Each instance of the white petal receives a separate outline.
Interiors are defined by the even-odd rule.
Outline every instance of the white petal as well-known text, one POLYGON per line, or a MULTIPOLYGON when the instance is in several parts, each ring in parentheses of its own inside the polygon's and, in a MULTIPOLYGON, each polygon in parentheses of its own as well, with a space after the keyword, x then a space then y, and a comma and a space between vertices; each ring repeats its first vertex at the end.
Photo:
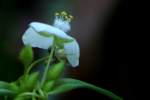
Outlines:
POLYGON ((50 34, 52 34, 61 38, 66 39, 72 39, 72 37, 68 36, 66 33, 59 29, 53 26, 42 23, 37 22, 33 22, 29 25, 34 29, 36 30, 34 31, 41 32, 46 32, 50 34))
POLYGON ((51 37, 45 37, 40 35, 36 32, 35 31, 34 29, 30 27, 30 28, 27 29, 24 34, 22 38, 24 44, 27 45, 29 44, 30 45, 33 47, 36 47, 44 49, 48 49, 53 43, 53 38, 51 37))
POLYGON ((76 40, 71 41, 73 42, 65 43, 64 46, 64 51, 70 64, 74 67, 78 66, 79 64, 79 59, 80 53, 79 46, 76 40))
POLYGON ((59 18, 55 18, 54 23, 53 25, 58 28, 64 31, 65 32, 67 32, 71 30, 71 29, 70 25, 68 21, 64 21, 63 19, 59 18))

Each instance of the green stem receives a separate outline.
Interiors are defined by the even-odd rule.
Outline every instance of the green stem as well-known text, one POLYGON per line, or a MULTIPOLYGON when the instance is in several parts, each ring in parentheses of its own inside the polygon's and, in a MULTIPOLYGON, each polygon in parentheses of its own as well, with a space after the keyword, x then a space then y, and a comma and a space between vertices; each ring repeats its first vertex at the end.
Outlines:
POLYGON ((55 48, 55 45, 53 45, 51 49, 50 55, 49 55, 46 67, 45 68, 43 76, 41 82, 41 88, 45 82, 48 71, 50 63, 52 59, 55 48))
POLYGON ((48 58, 47 56, 45 57, 43 57, 33 62, 28 68, 25 73, 28 74, 30 71, 35 65, 48 58))
POLYGON ((24 71, 24 75, 18 78, 19 79, 14 82, 16 82, 22 79, 22 77, 23 79, 25 75, 29 74, 30 71, 35 65, 48 58, 48 56, 44 57, 43 57, 35 61, 24 71))

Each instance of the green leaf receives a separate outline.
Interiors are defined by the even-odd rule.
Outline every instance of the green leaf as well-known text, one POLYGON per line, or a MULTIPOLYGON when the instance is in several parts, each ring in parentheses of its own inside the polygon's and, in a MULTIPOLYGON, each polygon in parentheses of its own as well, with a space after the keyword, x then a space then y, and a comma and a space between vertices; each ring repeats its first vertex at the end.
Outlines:
POLYGON ((2 81, 0 81, 0 90, 2 88, 9 89, 10 88, 10 84, 6 82, 2 81))
POLYGON ((68 78, 63 78, 65 79, 61 79, 56 82, 59 83, 52 91, 47 94, 53 95, 51 94, 55 94, 62 93, 78 88, 86 88, 94 90, 98 92, 111 98, 114 100, 124 100, 122 98, 107 90, 96 86, 82 81, 74 79, 68 78))
POLYGON ((60 61, 59 63, 55 64, 49 68, 47 76, 47 80, 55 80, 60 77, 64 70, 64 61, 60 61))
POLYGON ((19 58, 24 65, 26 67, 30 65, 33 60, 33 51, 31 46, 30 45, 26 45, 25 48, 24 46, 20 53, 19 58))
POLYGON ((12 87, 9 83, 1 81, 0 82, 0 95, 10 95, 15 94, 15 91, 13 91, 12 87))
POLYGON ((5 89, 0 89, 0 96, 5 95, 11 95, 15 93, 11 90, 5 89))

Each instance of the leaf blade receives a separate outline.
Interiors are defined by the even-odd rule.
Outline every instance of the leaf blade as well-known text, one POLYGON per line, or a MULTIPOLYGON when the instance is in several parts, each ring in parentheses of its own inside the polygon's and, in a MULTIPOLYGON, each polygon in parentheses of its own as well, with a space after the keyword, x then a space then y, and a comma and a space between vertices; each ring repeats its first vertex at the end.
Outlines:
POLYGON ((15 94, 15 92, 12 88, 12 87, 9 83, 1 81, 0 82, 0 95, 10 95, 15 94))
POLYGON ((114 100, 124 100, 122 98, 111 92, 107 90, 96 86, 82 81, 70 78, 64 78, 60 80, 59 79, 59 83, 62 83, 56 87, 55 87, 53 91, 49 92, 49 94, 56 94, 66 92, 74 89, 81 88, 86 88, 94 90, 98 92, 111 98, 114 100))

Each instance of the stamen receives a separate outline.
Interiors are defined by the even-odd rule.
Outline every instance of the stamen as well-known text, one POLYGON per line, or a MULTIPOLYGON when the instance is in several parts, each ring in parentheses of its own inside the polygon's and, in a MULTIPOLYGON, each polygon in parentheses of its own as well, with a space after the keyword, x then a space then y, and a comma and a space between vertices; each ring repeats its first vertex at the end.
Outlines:
POLYGON ((56 18, 59 18, 65 21, 71 22, 73 20, 73 16, 68 14, 66 11, 61 11, 63 12, 56 12, 55 14, 56 18))
POLYGON ((62 11, 61 14, 63 16, 67 16, 67 12, 66 11, 62 11))
POLYGON ((69 18, 72 20, 75 18, 71 15, 69 15, 69 18))
POLYGON ((56 11, 55 16, 59 16, 59 13, 57 12, 56 11))

